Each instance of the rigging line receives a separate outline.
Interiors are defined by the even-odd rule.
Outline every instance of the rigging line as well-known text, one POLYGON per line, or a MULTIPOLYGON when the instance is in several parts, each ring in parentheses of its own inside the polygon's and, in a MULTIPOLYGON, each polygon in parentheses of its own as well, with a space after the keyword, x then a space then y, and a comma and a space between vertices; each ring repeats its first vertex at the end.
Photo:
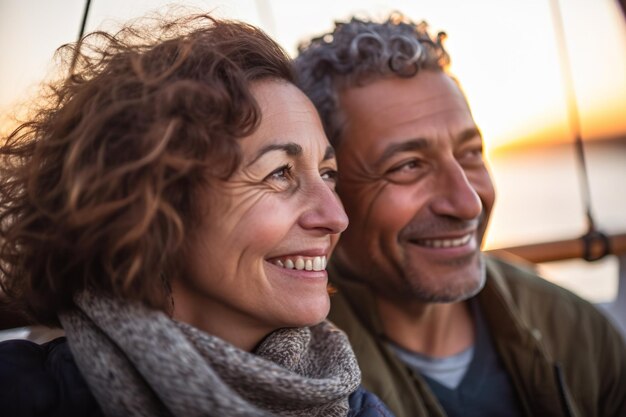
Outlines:
POLYGON ((567 106, 567 113, 571 132, 574 136, 575 142, 574 144, 578 161, 580 185, 583 203, 586 213, 588 233, 597 231, 595 222, 593 217, 588 173, 580 125, 580 119, 575 92, 569 57, 566 45, 562 14, 559 5, 559 0, 549 0, 551 8, 557 44, 557 48, 559 53, 561 70, 563 77, 563 85, 566 96, 567 106))
POLYGON ((91 0, 86 0, 86 3, 84 11, 80 29, 79 31, 78 40, 79 40, 83 37, 89 12, 91 3, 91 0))
POLYGON ((86 2, 79 32, 77 42, 71 64, 69 72, 70 75, 74 73, 74 70, 78 59, 80 47, 80 43, 83 37, 90 8, 91 0, 86 0, 86 2))

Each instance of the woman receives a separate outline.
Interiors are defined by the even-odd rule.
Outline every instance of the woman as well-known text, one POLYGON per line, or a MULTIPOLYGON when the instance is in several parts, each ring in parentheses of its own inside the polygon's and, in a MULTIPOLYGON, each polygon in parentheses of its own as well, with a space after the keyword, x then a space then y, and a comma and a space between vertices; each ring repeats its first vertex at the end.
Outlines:
POLYGON ((40 347, 26 341, 11 341, 0 345, 0 409, 11 415, 67 415, 148 416, 387 415, 379 401, 361 389, 357 390, 361 376, 345 335, 323 321, 329 309, 325 264, 348 220, 335 193, 336 163, 312 104, 294 86, 289 60, 281 48, 259 30, 244 24, 196 16, 149 27, 127 26, 115 35, 93 33, 76 44, 61 48, 71 70, 68 77, 53 85, 41 109, 8 137, 1 148, 1 246, 2 288, 11 300, 41 324, 62 325, 67 336, 40 347))

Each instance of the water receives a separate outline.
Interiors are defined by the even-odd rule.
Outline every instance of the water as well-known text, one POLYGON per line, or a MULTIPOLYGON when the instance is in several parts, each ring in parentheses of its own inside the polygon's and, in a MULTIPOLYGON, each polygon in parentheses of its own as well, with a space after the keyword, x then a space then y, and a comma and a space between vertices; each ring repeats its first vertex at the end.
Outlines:
MULTIPOLYGON (((581 195, 580 177, 574 147, 570 145, 556 145, 526 149, 518 149, 494 153, 489 157, 492 173, 497 191, 497 200, 486 241, 486 249, 580 237, 586 230, 585 210, 581 195)), ((619 140, 590 142, 585 144, 593 213, 599 229, 606 233, 626 233, 626 139, 619 140)), ((540 270, 550 279, 595 302, 608 302, 616 296, 618 270, 616 257, 609 257, 601 261, 590 263, 581 260, 556 262, 539 265, 540 270)))

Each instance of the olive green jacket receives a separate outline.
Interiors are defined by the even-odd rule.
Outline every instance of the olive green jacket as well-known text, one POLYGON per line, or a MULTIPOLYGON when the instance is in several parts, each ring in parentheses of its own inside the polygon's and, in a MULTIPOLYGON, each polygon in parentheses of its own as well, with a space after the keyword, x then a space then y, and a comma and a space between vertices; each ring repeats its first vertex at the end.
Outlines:
MULTIPOLYGON (((498 352, 510 375, 526 416, 570 416, 575 417, 626 416, 626 347, 621 336, 595 307, 573 294, 538 277, 532 272, 495 259, 487 259, 487 281, 484 288, 477 296, 498 352)), ((398 417, 445 416, 443 409, 423 378, 413 372, 398 359, 384 341, 383 328, 377 313, 373 295, 368 288, 339 274, 336 268, 330 267, 330 279, 338 291, 331 299, 332 306, 329 319, 348 334, 363 374, 363 385, 381 398, 398 417)))

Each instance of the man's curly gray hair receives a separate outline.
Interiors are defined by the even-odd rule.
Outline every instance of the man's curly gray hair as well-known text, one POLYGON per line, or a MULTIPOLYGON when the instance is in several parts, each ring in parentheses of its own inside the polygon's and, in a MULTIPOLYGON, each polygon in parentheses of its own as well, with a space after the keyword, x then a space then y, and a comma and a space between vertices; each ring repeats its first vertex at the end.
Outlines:
POLYGON ((363 85, 388 76, 412 77, 422 69, 445 71, 449 64, 449 57, 442 45, 446 33, 440 32, 433 38, 428 32, 428 27, 425 22, 415 23, 398 13, 393 13, 382 23, 353 18, 348 22, 335 22, 334 31, 319 36, 299 45, 295 66, 298 84, 313 102, 320 114, 327 135, 331 143, 336 147, 340 138, 344 119, 339 107, 338 96, 339 90, 358 85, 363 85))

